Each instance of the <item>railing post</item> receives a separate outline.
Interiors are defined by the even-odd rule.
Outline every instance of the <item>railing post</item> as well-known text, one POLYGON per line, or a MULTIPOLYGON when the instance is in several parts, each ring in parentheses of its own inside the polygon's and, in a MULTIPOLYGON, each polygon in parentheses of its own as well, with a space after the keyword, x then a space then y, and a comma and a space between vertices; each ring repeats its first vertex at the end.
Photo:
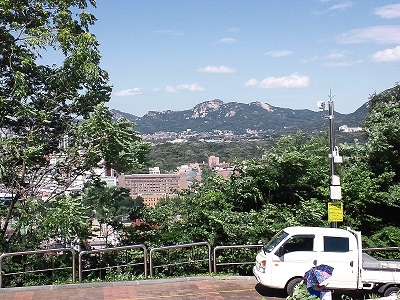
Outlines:
POLYGON ((1 255, 0 256, 0 288, 4 287, 3 286, 3 277, 2 272, 3 274, 2 269, 2 261, 4 254, 3 254, 1 255))

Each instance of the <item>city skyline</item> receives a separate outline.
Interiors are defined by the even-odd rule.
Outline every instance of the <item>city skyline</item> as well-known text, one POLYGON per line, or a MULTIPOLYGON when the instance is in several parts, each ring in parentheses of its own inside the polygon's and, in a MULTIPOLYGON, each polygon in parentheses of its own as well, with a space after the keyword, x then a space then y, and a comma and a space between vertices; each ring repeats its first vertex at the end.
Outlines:
POLYGON ((97 8, 91 10, 98 20, 91 30, 99 40, 102 57, 101 66, 109 72, 113 93, 107 106, 142 117, 147 111, 187 110, 202 102, 217 99, 227 102, 249 103, 257 101, 284 108, 317 110, 316 101, 327 101, 331 89, 336 110, 342 113, 352 113, 366 102, 371 94, 391 88, 399 81, 400 53, 400 3, 395 1, 346 1, 324 0, 294 1, 266 1, 262 0, 240 1, 198 1, 180 0, 116 1, 97 1, 97 8))

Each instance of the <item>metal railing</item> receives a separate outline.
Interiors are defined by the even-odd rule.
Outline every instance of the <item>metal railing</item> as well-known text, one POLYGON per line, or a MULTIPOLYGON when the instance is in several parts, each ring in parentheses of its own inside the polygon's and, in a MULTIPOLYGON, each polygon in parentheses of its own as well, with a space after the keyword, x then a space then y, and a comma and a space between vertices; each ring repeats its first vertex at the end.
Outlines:
POLYGON ((148 271, 150 271, 150 277, 154 277, 154 269, 171 268, 182 266, 189 268, 195 268, 208 269, 208 273, 217 273, 217 266, 240 265, 254 264, 254 261, 233 261, 227 262, 217 261, 221 258, 217 256, 217 252, 229 249, 258 248, 262 245, 238 245, 216 246, 213 251, 213 256, 211 245, 207 242, 193 243, 154 248, 149 251, 143 244, 110 248, 98 249, 80 252, 76 261, 77 252, 71 248, 65 248, 7 253, 0 254, 0 289, 4 284, 4 278, 7 276, 16 276, 31 273, 39 273, 47 271, 67 270, 71 270, 72 282, 76 282, 76 269, 78 269, 78 281, 82 282, 85 272, 95 272, 99 271, 99 279, 103 270, 107 270, 121 268, 139 267, 143 266, 144 278, 148 279, 148 271), (47 267, 34 269, 27 258, 31 255, 40 255, 42 264, 51 257, 56 259, 60 257, 51 255, 66 253, 70 255, 71 262, 69 266, 54 267, 47 267), (18 257, 19 255, 22 268, 17 270, 10 270, 16 262, 14 261, 5 261, 6 257, 18 257), (114 265, 110 264, 104 256, 111 252, 116 252, 118 255, 107 257, 112 262, 118 262, 114 265), (96 261, 97 265, 90 262, 91 256, 96 261), (116 257, 124 251, 126 252, 125 256, 116 257), (141 250, 142 252, 137 255, 134 251, 141 250), (8 266, 8 270, 4 271, 5 266, 8 266), (167 260, 164 256, 168 256, 167 260))
POLYGON ((213 253, 214 273, 217 274, 217 266, 225 266, 234 265, 232 266, 241 265, 247 265, 254 264, 254 259, 253 261, 237 262, 238 261, 232 262, 217 262, 217 251, 230 249, 228 250, 237 249, 243 249, 248 248, 246 249, 256 248, 260 248, 263 246, 258 244, 259 245, 241 245, 221 246, 216 246, 214 249, 213 253))
POLYGON ((384 261, 390 260, 393 261, 400 261, 400 247, 381 247, 377 248, 366 248, 362 249, 363 252, 367 252, 373 257, 376 259, 384 261))
POLYGON ((22 274, 32 273, 36 273, 48 271, 54 271, 59 270, 72 269, 72 281, 74 282, 76 281, 75 258, 75 250, 71 248, 60 248, 58 249, 38 250, 18 252, 8 253, 3 253, 0 257, 0 288, 4 287, 3 286, 3 277, 8 276, 22 274), (15 257, 20 256, 22 261, 24 257, 39 254, 43 256, 53 253, 65 253, 63 252, 71 253, 72 259, 72 263, 70 267, 52 267, 37 269, 29 269, 33 267, 31 264, 27 270, 10 272, 6 273, 3 272, 3 259, 7 257, 15 257))
POLYGON ((147 249, 144 245, 140 244, 141 245, 134 245, 126 246, 111 248, 99 249, 87 251, 83 251, 79 253, 78 270, 79 268, 79 281, 82 282, 82 276, 84 272, 89 272, 99 270, 103 270, 116 268, 136 266, 143 265, 144 271, 144 276, 147 280, 147 249), (109 265, 102 267, 93 268, 85 269, 83 268, 83 264, 82 257, 85 255, 94 255, 98 254, 100 255, 104 253, 113 252, 119 252, 124 251, 128 252, 129 250, 133 250, 136 249, 143 249, 143 262, 137 263, 138 262, 133 263, 129 262, 128 253, 126 255, 125 263, 109 266, 109 265))
POLYGON ((378 248, 365 248, 361 250, 363 251, 400 251, 400 247, 382 247, 378 248))
POLYGON ((212 271, 211 252, 211 245, 207 242, 199 242, 197 243, 193 243, 178 245, 168 246, 164 247, 154 248, 150 250, 150 255, 149 260, 150 264, 149 269, 150 267, 150 277, 153 277, 153 269, 156 268, 161 268, 175 266, 185 264, 196 263, 201 262, 208 261, 209 267, 209 273, 213 272, 212 271), (153 256, 155 252, 167 251, 186 248, 201 247, 205 245, 208 249, 208 258, 197 259, 186 261, 182 261, 170 263, 167 263, 159 265, 154 265, 153 262, 153 256))

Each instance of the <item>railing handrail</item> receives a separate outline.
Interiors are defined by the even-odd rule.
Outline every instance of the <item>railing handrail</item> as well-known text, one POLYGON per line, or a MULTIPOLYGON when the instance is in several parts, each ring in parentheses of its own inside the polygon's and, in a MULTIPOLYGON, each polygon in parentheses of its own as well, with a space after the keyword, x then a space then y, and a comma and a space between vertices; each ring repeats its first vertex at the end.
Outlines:
MULTIPOLYGON (((185 248, 201 246, 207 246, 208 248, 208 253, 209 269, 209 273, 212 273, 211 251, 211 245, 207 242, 195 242, 197 243, 192 243, 176 245, 167 246, 155 248, 150 249, 149 261, 150 267, 149 265, 150 271, 150 277, 153 277, 153 265, 152 256, 154 252, 165 251, 171 250, 172 249, 185 248)), ((173 263, 175 264, 171 264, 171 265, 175 265, 178 263, 173 263)))
POLYGON ((214 248, 213 255, 214 270, 214 274, 217 274, 217 266, 228 265, 244 265, 252 263, 254 263, 254 261, 250 262, 229 262, 217 263, 216 254, 218 250, 230 249, 249 248, 260 248, 263 246, 259 244, 254 244, 256 245, 233 245, 217 246, 214 248))
MULTIPOLYGON (((82 256, 99 253, 116 252, 142 248, 143 252, 143 263, 140 262, 135 264, 136 265, 144 264, 144 276, 146 280, 148 277, 148 270, 150 270, 150 277, 153 277, 153 269, 161 266, 153 266, 153 255, 155 252, 166 251, 173 249, 196 247, 207 246, 208 253, 208 257, 200 260, 196 260, 196 262, 203 262, 208 260, 208 267, 210 275, 214 269, 215 275, 217 272, 217 266, 228 265, 246 265, 254 262, 223 262, 217 263, 217 251, 225 249, 250 248, 259 248, 263 245, 234 245, 216 246, 213 250, 213 256, 211 252, 212 248, 209 242, 197 242, 193 243, 190 243, 153 248, 149 251, 146 246, 142 244, 100 249, 96 249, 92 250, 79 252, 78 261, 79 282, 82 282, 83 267, 82 256)), ((3 288, 3 276, 37 272, 42 270, 33 270, 17 272, 14 272, 3 274, 3 258, 11 256, 19 256, 37 254, 43 254, 57 252, 71 252, 72 258, 72 267, 58 268, 50 268, 45 270, 72 269, 72 281, 76 283, 76 256, 78 252, 71 248, 60 248, 58 249, 53 249, 24 251, 20 252, 4 253, 0 255, 0 288, 3 288)), ((174 261, 163 266, 170 266, 188 263, 194 261, 186 261, 182 262, 174 261)), ((132 265, 127 262, 126 264, 119 264, 113 267, 127 266, 132 265)), ((101 268, 96 268, 96 270, 101 268)))
POLYGON ((79 282, 83 281, 82 280, 82 256, 88 254, 101 253, 112 252, 116 252, 127 250, 136 249, 140 248, 143 249, 143 254, 144 260, 143 258, 145 280, 146 278, 147 280, 147 250, 146 246, 142 244, 137 244, 139 245, 132 245, 116 247, 111 248, 97 249, 85 251, 80 252, 79 255, 78 265, 79 273, 79 282))
POLYGON ((384 251, 386 250, 393 251, 395 250, 400 251, 400 247, 382 247, 378 248, 365 248, 361 250, 364 251, 384 251))
MULTIPOLYGON (((3 274, 2 265, 3 267, 3 258, 13 256, 20 256, 36 254, 43 254, 55 252, 71 252, 72 260, 72 281, 75 282, 76 280, 75 259, 76 251, 72 248, 59 248, 57 249, 42 249, 38 250, 22 251, 18 252, 4 253, 0 255, 0 288, 4 287, 3 286, 3 276, 9 274, 3 274)), ((39 272, 44 270, 31 270, 28 272, 39 272)), ((49 268, 48 270, 55 270, 60 268, 49 268)), ((61 269, 65 269, 67 268, 62 268, 61 269)), ((19 273, 23 273, 25 272, 21 272, 19 273)))

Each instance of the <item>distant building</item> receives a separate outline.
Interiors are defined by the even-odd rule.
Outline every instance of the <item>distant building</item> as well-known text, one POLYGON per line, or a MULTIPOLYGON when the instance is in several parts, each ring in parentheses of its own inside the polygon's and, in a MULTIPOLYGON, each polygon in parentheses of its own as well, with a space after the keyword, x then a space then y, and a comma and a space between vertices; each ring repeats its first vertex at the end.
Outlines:
POLYGON ((213 169, 220 164, 219 157, 215 156, 210 156, 208 159, 208 164, 211 169, 213 169))
POLYGON ((177 174, 181 174, 187 177, 186 178, 186 179, 188 186, 192 186, 190 185, 195 181, 201 181, 201 167, 199 163, 192 163, 188 165, 182 165, 178 167, 177 168, 177 174))
POLYGON ((363 131, 363 128, 361 127, 349 127, 346 125, 341 125, 343 126, 339 126, 339 131, 344 132, 359 132, 363 131))
POLYGON ((159 167, 153 167, 149 168, 149 174, 160 174, 160 170, 159 167))
POLYGON ((176 196, 176 191, 188 188, 186 177, 184 174, 132 174, 130 175, 120 175, 118 180, 119 182, 119 186, 128 189, 132 198, 140 196, 144 199, 144 204, 153 206, 157 203, 159 199, 172 196, 176 196))
POLYGON ((143 194, 139 196, 143 199, 143 201, 144 205, 152 207, 156 207, 155 206, 160 200, 161 199, 168 198, 168 196, 164 194, 143 194))
POLYGON ((224 178, 228 178, 232 173, 230 170, 222 169, 218 170, 215 170, 215 174, 220 176, 224 178))

